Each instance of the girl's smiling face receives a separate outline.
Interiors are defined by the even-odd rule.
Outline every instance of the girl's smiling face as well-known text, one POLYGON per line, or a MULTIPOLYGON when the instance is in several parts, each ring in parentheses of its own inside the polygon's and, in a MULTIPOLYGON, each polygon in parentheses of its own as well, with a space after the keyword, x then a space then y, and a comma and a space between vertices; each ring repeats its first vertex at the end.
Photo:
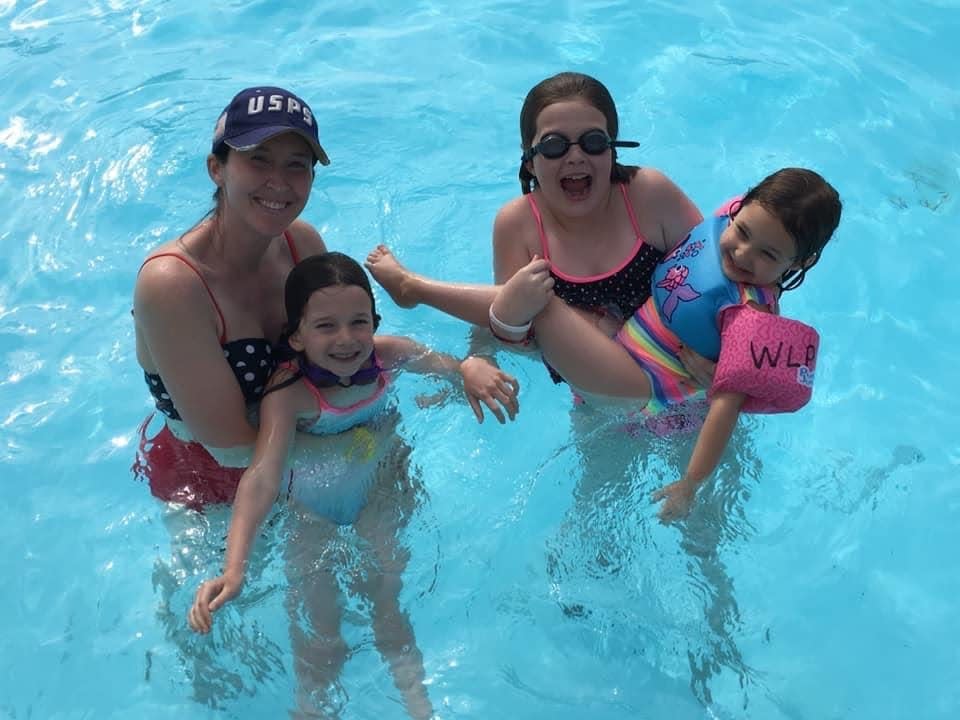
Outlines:
POLYGON ((343 378, 350 378, 367 361, 374 349, 374 322, 370 298, 362 287, 355 285, 333 285, 312 292, 303 312, 299 326, 289 339, 290 345, 294 350, 305 353, 310 362, 343 378))
POLYGON ((761 286, 775 285, 787 270, 800 269, 796 257, 797 252, 796 243, 777 218, 756 201, 744 206, 733 216, 721 235, 719 243, 723 273, 732 281, 761 286))

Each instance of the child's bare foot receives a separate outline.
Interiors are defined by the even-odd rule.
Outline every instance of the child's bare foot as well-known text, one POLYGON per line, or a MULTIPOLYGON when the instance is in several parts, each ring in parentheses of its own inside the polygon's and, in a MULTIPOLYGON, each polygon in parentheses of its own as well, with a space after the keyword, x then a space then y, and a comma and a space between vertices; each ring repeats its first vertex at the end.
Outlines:
POLYGON ((397 305, 404 308, 411 308, 416 306, 419 302, 416 292, 416 287, 419 277, 405 268, 385 245, 380 244, 366 258, 365 266, 374 278, 388 293, 397 305))
POLYGON ((548 303, 553 293, 554 280, 549 271, 550 262, 535 255, 531 262, 520 269, 501 287, 491 307, 496 318, 507 325, 519 326, 530 322, 548 303))

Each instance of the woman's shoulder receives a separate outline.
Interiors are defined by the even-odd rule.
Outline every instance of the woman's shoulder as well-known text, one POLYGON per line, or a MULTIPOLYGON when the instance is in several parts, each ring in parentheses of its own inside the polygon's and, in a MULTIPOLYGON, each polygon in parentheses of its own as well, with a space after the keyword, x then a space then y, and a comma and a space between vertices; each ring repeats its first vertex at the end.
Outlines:
POLYGON ((140 301, 160 302, 164 304, 174 304, 189 303, 207 294, 203 272, 201 265, 196 259, 187 254, 179 242, 172 240, 151 251, 141 264, 136 277, 134 290, 136 298, 140 301))
POLYGON ((515 228, 527 225, 532 221, 533 215, 527 195, 520 195, 510 200, 502 205, 497 212, 494 220, 495 228, 499 226, 503 226, 515 228))
POLYGON ((639 167, 629 180, 628 187, 631 196, 637 195, 662 194, 671 194, 679 191, 679 187, 661 170, 651 167, 639 167))
POLYGON ((287 234, 293 242, 296 248, 299 257, 303 258, 326 252, 327 248, 320 234, 313 225, 301 219, 297 219, 288 227, 287 234))

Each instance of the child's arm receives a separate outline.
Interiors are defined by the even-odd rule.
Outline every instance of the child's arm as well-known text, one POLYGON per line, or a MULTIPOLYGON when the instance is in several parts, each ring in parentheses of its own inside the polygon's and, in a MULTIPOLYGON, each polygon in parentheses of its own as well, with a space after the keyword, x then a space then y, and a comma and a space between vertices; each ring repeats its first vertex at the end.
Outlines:
POLYGON ((237 489, 228 535, 226 557, 223 575, 201 584, 188 615, 189 623, 194 630, 203 633, 209 632, 212 625, 212 613, 238 594, 243 584, 246 565, 258 528, 276 499, 287 455, 295 432, 298 408, 294 405, 298 389, 294 386, 265 395, 261 405, 261 420, 253 460, 242 476, 237 489))
POLYGON ((382 363, 387 367, 401 367, 419 374, 435 374, 451 381, 455 375, 461 378, 468 401, 478 421, 482 423, 484 418, 481 401, 502 425, 505 421, 503 409, 511 421, 518 411, 517 394, 520 386, 514 377, 502 371, 485 358, 472 356, 460 361, 445 353, 436 352, 406 337, 377 335, 376 340, 376 349, 382 363))
POLYGON ((699 434, 685 474, 681 479, 654 492, 653 501, 664 501, 659 513, 661 521, 668 522, 686 514, 693 502, 697 489, 715 469, 728 443, 739 416, 745 396, 739 393, 718 393, 712 398, 706 418, 699 434))

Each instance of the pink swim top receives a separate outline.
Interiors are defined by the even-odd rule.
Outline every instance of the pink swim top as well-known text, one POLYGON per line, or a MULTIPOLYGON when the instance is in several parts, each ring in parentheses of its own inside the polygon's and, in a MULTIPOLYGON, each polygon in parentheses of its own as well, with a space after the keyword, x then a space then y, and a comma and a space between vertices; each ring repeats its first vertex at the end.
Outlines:
MULTIPOLYGON (((315 398, 320 415, 313 419, 305 419, 298 422, 298 430, 315 435, 331 435, 344 432, 354 427, 370 422, 387 408, 389 401, 387 389, 391 382, 390 372, 383 371, 377 380, 374 392, 359 401, 346 406, 337 406, 329 403, 322 391, 305 378, 300 379, 315 398)), ((281 366, 294 372, 298 369, 291 363, 286 363, 281 366)))
MULTIPOLYGON (((650 296, 650 279, 654 269, 663 257, 663 252, 648 243, 640 230, 639 223, 630 199, 626 183, 618 183, 635 238, 632 248, 619 264, 606 273, 589 276, 574 276, 552 266, 551 273, 555 281, 554 293, 568 305, 585 309, 611 311, 621 318, 630 317, 650 296)), ((532 193, 525 195, 537 225, 543 259, 550 259, 550 250, 542 216, 532 193)))

